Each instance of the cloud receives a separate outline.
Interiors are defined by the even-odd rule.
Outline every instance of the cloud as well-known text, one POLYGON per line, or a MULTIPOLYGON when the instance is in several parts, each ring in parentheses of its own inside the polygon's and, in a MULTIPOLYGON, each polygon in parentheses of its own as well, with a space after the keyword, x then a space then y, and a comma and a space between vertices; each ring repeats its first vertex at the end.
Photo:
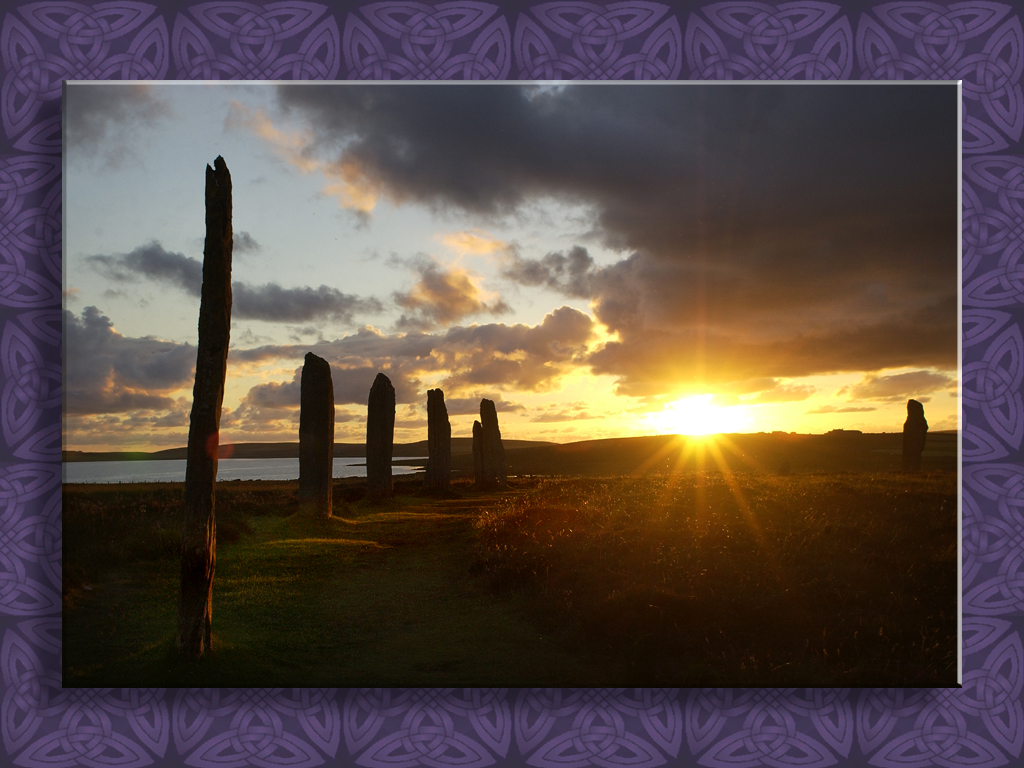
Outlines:
MULTIPOLYGON (((591 357, 594 372, 613 375, 622 394, 666 394, 753 379, 902 367, 955 367, 957 351, 957 105, 955 88, 852 85, 834 88, 738 85, 726 88, 685 85, 650 88, 611 84, 539 89, 535 86, 488 85, 445 89, 277 86, 278 107, 310 129, 306 153, 330 159, 367 188, 394 201, 491 216, 512 214, 551 199, 568 201, 591 212, 595 242, 624 256, 618 262, 597 267, 581 246, 538 258, 513 253, 503 272, 509 280, 591 300, 596 319, 618 338, 591 357)), ((510 368, 506 361, 494 360, 493 375, 510 368)))
POLYGON ((461 231, 441 234, 439 239, 448 248, 460 254, 488 254, 503 250, 508 247, 505 243, 492 237, 485 232, 476 230, 472 231, 461 231))
POLYGON ((567 255, 557 252, 549 253, 541 259, 524 259, 516 253, 510 254, 510 261, 502 270, 503 276, 522 285, 534 287, 541 286, 554 290, 568 297, 589 298, 592 290, 590 282, 594 267, 594 261, 586 249, 580 246, 573 246, 567 255))
POLYGON ((838 407, 829 405, 825 405, 813 410, 806 411, 807 414, 822 414, 845 413, 853 413, 870 412, 878 409, 872 406, 860 407, 855 406, 843 407, 838 407))
POLYGON ((233 254, 244 254, 261 251, 263 247, 253 238, 251 234, 245 231, 233 232, 233 254))
MULTIPOLYGON (((249 349, 231 349, 228 361, 241 364, 290 359, 299 360, 310 350, 331 363, 336 402, 365 403, 374 377, 381 371, 388 375, 396 389, 396 400, 400 403, 418 402, 424 398, 427 387, 423 380, 432 379, 451 397, 445 399, 455 405, 461 398, 476 397, 483 392, 546 391, 559 387, 561 377, 579 367, 594 335, 594 323, 588 315, 570 307, 561 307, 548 314, 539 325, 493 323, 484 325, 457 326, 432 334, 419 332, 388 335, 368 326, 340 339, 300 345, 266 345, 249 349)), ((479 410, 478 398, 472 410, 479 410)))
POLYGON ((142 83, 73 83, 68 86, 65 108, 65 138, 71 157, 91 156, 106 144, 117 146, 117 153, 109 149, 103 157, 107 165, 118 166, 127 154, 134 154, 133 146, 141 125, 150 126, 174 114, 168 102, 158 97, 150 85, 142 83))
POLYGON ((481 399, 488 399, 494 402, 498 413, 522 411, 526 408, 522 404, 508 401, 499 393, 482 392, 478 395, 467 397, 445 398, 446 410, 450 416, 461 415, 472 415, 479 416, 481 399))
POLYGON ((400 329, 411 328, 423 330, 439 325, 449 325, 467 316, 485 313, 496 315, 508 313, 512 309, 500 298, 490 303, 483 302, 483 294, 476 281, 468 271, 457 267, 445 268, 430 259, 419 263, 416 268, 420 278, 409 291, 404 293, 397 292, 392 296, 398 305, 411 311, 412 315, 403 315, 396 324, 400 329))
POLYGON ((807 399, 816 392, 816 388, 809 385, 785 384, 761 391, 741 401, 745 405, 802 401, 807 399))
POLYGON ((174 407, 173 393, 193 384, 197 348, 187 344, 179 344, 150 337, 135 338, 122 335, 115 330, 111 321, 94 306, 88 306, 79 317, 65 309, 63 313, 63 331, 65 343, 65 412, 70 415, 121 414, 137 411, 162 411, 174 407))
MULTIPOLYGON (((241 282, 232 282, 232 318, 274 322, 303 323, 318 319, 332 319, 351 323, 357 313, 379 313, 384 308, 377 298, 365 298, 343 293, 329 286, 285 288, 275 283, 254 286, 241 282)), ((96 255, 85 257, 110 281, 116 283, 135 282, 142 278, 170 284, 182 289, 196 298, 200 297, 202 284, 202 262, 179 253, 167 251, 156 241, 152 241, 126 254, 118 255, 96 255)))
POLYGON ((870 400, 896 402, 912 398, 924 402, 922 395, 954 386, 957 380, 953 377, 933 371, 919 370, 892 375, 882 376, 872 374, 864 377, 861 382, 849 387, 845 387, 838 391, 836 395, 846 395, 855 400, 870 400))

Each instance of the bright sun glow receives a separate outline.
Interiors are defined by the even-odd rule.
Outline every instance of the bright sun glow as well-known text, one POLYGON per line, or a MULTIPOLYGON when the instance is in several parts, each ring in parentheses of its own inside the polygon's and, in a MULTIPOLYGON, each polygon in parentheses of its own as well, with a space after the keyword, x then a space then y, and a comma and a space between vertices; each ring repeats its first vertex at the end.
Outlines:
POLYGON ((647 421, 660 434, 703 435, 740 432, 749 427, 750 417, 742 406, 721 407, 711 404, 712 393, 684 398, 665 405, 663 412, 648 414, 647 421))

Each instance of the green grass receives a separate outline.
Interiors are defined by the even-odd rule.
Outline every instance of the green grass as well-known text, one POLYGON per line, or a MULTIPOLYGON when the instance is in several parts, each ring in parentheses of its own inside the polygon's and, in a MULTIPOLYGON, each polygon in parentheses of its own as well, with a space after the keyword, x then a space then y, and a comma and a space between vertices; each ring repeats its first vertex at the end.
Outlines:
POLYGON ((64 686, 234 686, 486 685, 533 678, 564 686, 578 680, 599 681, 584 658, 576 658, 558 645, 557 632, 541 632, 524 617, 529 606, 524 598, 494 596, 482 580, 469 577, 468 566, 475 539, 472 521, 494 498, 466 493, 464 498, 397 497, 382 505, 336 502, 336 516, 326 524, 292 514, 295 484, 218 485, 218 551, 214 585, 212 657, 197 663, 180 662, 174 648, 178 569, 174 537, 157 557, 150 543, 169 523, 148 494, 180 498, 180 491, 172 486, 136 491, 65 488, 65 561, 77 576, 64 584, 64 686), (245 530, 232 544, 224 546, 221 529, 226 526, 245 530), (259 485, 273 489, 255 499, 247 488, 259 485), (125 546, 110 545, 121 532, 125 546), (253 505, 241 515, 242 499, 253 505))
POLYGON ((688 474, 672 477, 518 480, 507 491, 478 493, 461 484, 446 498, 421 494, 415 481, 399 482, 396 498, 376 506, 363 499, 360 483, 336 484, 334 518, 325 524, 294 514, 296 483, 225 483, 217 486, 217 556, 213 610, 214 654, 198 663, 181 662, 174 649, 182 486, 64 486, 64 686, 151 686, 714 685, 906 685, 936 687, 956 682, 956 480, 954 474, 737 475, 730 483, 722 474, 688 474))

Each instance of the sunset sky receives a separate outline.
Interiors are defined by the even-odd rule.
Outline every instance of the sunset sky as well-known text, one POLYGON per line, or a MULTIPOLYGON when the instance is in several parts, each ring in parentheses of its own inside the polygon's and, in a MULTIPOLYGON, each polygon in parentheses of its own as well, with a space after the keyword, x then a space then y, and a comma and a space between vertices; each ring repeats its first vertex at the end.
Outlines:
POLYGON ((932 430, 957 428, 959 102, 956 84, 526 84, 128 84, 93 82, 65 86, 64 249, 65 449, 152 450, 186 444, 195 363, 203 246, 205 166, 221 154, 233 175, 234 235, 232 329, 221 442, 297 441, 301 359, 309 350, 329 360, 334 377, 337 442, 363 441, 368 390, 378 370, 389 375, 397 391, 396 442, 426 439, 426 389, 443 388, 455 437, 468 437, 482 396, 496 401, 503 438, 557 441, 658 433, 790 431, 820 434, 835 428, 900 431, 909 396, 921 400, 932 430))

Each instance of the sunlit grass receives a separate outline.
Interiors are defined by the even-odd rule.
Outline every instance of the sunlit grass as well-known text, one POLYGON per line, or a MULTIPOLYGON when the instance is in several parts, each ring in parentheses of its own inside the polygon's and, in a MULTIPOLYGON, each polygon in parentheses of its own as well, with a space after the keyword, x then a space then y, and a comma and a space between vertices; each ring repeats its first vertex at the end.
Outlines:
POLYGON ((914 478, 893 474, 775 476, 724 473, 690 474, 650 478, 544 481, 532 495, 509 501, 478 520, 482 567, 497 590, 528 590, 575 621, 582 647, 601 647, 628 660, 643 684, 702 685, 952 685, 956 668, 956 477, 948 474, 914 478))

